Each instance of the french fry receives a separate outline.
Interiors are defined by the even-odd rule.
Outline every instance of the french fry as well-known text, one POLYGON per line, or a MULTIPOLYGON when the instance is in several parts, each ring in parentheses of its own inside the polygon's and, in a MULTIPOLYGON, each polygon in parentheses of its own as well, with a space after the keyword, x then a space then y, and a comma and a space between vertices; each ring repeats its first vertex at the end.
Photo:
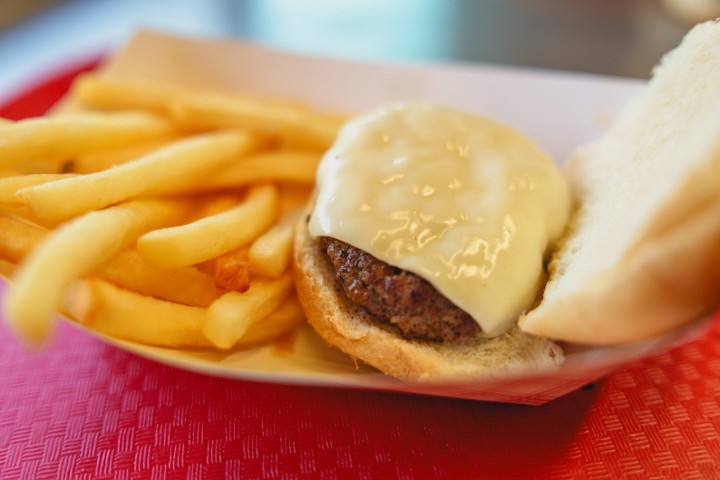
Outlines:
POLYGON ((137 79, 115 79, 92 74, 84 74, 76 79, 73 83, 71 93, 74 98, 84 103, 97 107, 113 109, 134 109, 150 111, 162 115, 166 115, 171 104, 184 96, 192 95, 192 91, 168 84, 137 79))
POLYGON ((23 174, 24 173, 18 170, 19 169, 9 168, 0 168, 0 179, 10 177, 18 176, 23 174))
POLYGON ((64 159, 35 159, 26 161, 20 164, 13 164, 12 169, 16 172, 14 176, 20 175, 41 174, 49 174, 68 173, 65 166, 68 164, 68 160, 64 159))
POLYGON ((0 277, 6 280, 10 279, 17 267, 17 264, 10 261, 4 259, 0 259, 0 277))
POLYGON ((207 339, 216 347, 222 349, 231 348, 246 332, 252 324, 265 317, 277 308, 292 292, 293 285, 292 276, 288 274, 276 279, 258 279, 252 282, 250 287, 245 293, 233 292, 228 292, 210 305, 202 330, 207 339))
POLYGON ((214 215, 231 209, 238 205, 239 197, 238 192, 231 192, 233 193, 225 194, 211 195, 204 198, 201 204, 199 204, 200 210, 199 212, 201 217, 205 217, 214 215))
POLYGON ((345 119, 313 110, 298 103, 228 92, 208 91, 146 80, 115 79, 89 73, 76 80, 71 93, 79 107, 59 115, 12 122, 0 121, 0 275, 13 277, 3 305, 10 329, 30 343, 40 343, 50 330, 53 311, 60 310, 98 333, 125 340, 168 347, 234 348, 266 342, 294 328, 305 319, 295 293, 290 268, 293 228, 312 190, 319 161, 345 119))
POLYGON ((49 173, 47 174, 36 174, 9 176, 4 178, 0 178, 0 207, 9 207, 11 208, 25 206, 27 202, 23 197, 16 195, 17 191, 23 188, 39 185, 52 181, 68 178, 77 176, 73 174, 49 173))
POLYGON ((38 219, 37 217, 27 205, 13 206, 6 206, 0 205, 0 215, 3 215, 25 220, 25 221, 46 227, 53 227, 57 226, 58 222, 51 222, 38 219))
POLYGON ((148 264, 162 268, 168 268, 198 264, 248 244, 269 227, 274 221, 278 212, 278 191, 273 185, 263 185, 251 188, 243 202, 234 208, 198 220, 187 224, 148 232, 138 239, 136 247, 139 253, 148 264))
POLYGON ((250 263, 248 257, 248 247, 244 247, 219 256, 212 261, 212 268, 214 281, 217 288, 226 291, 246 292, 249 288, 251 283, 251 274, 250 263))
MULTIPOLYGON (((127 289, 143 294, 187 305, 206 307, 223 293, 217 289, 213 280, 210 276, 191 267, 186 267, 171 269, 159 269, 148 266, 134 250, 125 250, 120 252, 94 270, 93 274, 127 289)), ((49 229, 17 219, 0 216, 0 258, 15 263, 20 263, 44 239, 53 233, 49 229)))
POLYGON ((297 327, 305 321, 304 313, 296 296, 292 294, 284 300, 281 305, 265 317, 250 324, 245 332, 237 341, 235 347, 266 342, 286 333, 297 327))
POLYGON ((171 118, 184 128, 200 129, 239 128, 286 139, 291 146, 325 149, 330 147, 342 123, 339 119, 287 105, 264 102, 248 97, 230 97, 210 94, 192 96, 171 104, 171 118))
POLYGON ((149 142, 145 142, 127 147, 113 150, 93 152, 78 156, 70 162, 70 172, 83 174, 99 172, 114 166, 122 164, 148 154, 161 148, 167 146, 171 143, 180 139, 179 137, 173 136, 165 138, 160 138, 149 142))
POLYGON ((310 184, 294 183, 283 183, 279 184, 279 188, 282 199, 281 203, 283 211, 286 211, 305 206, 310 198, 314 185, 310 184))
POLYGON ((148 266, 135 250, 124 250, 93 271, 94 275, 137 293, 190 306, 207 307, 224 293, 215 286, 213 278, 193 267, 181 267, 166 269, 160 269, 148 266))
POLYGON ((155 116, 140 112, 127 113, 123 112, 111 113, 82 113, 32 118, 0 126, 0 167, 7 167, 39 159, 48 160, 65 160, 87 152, 110 149, 133 144, 137 142, 168 135, 171 131, 171 126, 165 121, 155 116))
POLYGON ((219 132, 195 136, 175 143, 138 159, 105 171, 55 181, 19 190, 17 194, 25 199, 32 210, 39 218, 51 221, 65 219, 95 209, 100 208, 150 192, 155 189, 187 184, 195 175, 199 175, 206 170, 231 161, 250 147, 252 143, 250 136, 237 132, 219 132))
POLYGON ((74 96, 82 101, 96 106, 119 109, 138 108, 167 114, 185 128, 204 129, 233 128, 247 129, 254 132, 273 135, 288 139, 292 144, 324 149, 330 145, 344 119, 337 116, 319 113, 288 102, 282 102, 235 94, 225 94, 185 88, 142 79, 120 80, 89 74, 78 80, 73 89, 74 96))
POLYGON ((310 185, 314 183, 316 169, 322 154, 316 152, 306 151, 281 151, 255 152, 237 161, 222 167, 207 180, 198 182, 189 189, 194 190, 211 190, 243 186, 271 181, 300 183, 310 185))
POLYGON ((253 242, 247 254, 250 270, 254 274, 275 278, 279 277, 287 270, 291 260, 294 226, 302 211, 299 207, 295 209, 285 212, 276 223, 253 242))
POLYGON ((14 279, 16 283, 5 299, 6 320, 17 335, 33 343, 39 343, 46 337, 51 326, 52 315, 59 307, 65 288, 71 281, 92 271, 135 240, 140 233, 159 226, 172 224, 185 216, 188 206, 177 202, 157 200, 141 200, 102 210, 91 212, 64 225, 47 238, 26 258, 14 279))
POLYGON ((0 258, 16 263, 20 263, 28 255, 30 251, 44 239, 50 231, 38 225, 32 224, 16 218, 12 218, 0 215, 0 258))
POLYGON ((69 289, 64 300, 64 310, 71 318, 96 331, 109 336, 152 345, 172 347, 205 347, 211 345, 201 332, 207 310, 203 308, 183 305, 153 298, 129 291, 98 279, 90 279, 74 283, 69 289))

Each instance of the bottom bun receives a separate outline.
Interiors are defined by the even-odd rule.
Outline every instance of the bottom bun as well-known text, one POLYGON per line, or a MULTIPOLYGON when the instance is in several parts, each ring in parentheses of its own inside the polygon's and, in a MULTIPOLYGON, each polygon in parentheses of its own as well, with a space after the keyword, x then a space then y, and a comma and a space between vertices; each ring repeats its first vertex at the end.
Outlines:
POLYGON ((365 309, 351 303, 336 283, 333 267, 316 240, 309 235, 306 216, 297 225, 294 262, 297 293, 310 324, 326 342, 339 348, 352 357, 361 360, 387 374, 404 380, 427 381, 469 378, 507 377, 556 370, 564 359, 563 351, 558 345, 546 339, 521 332, 516 326, 503 335, 493 338, 474 337, 468 340, 438 343, 403 339, 394 330, 375 321, 365 309))

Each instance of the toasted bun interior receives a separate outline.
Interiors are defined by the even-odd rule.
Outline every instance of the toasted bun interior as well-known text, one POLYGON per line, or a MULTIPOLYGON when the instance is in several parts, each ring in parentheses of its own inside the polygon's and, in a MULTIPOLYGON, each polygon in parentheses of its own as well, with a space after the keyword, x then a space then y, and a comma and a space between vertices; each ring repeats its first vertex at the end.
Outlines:
POLYGON ((520 327, 527 332, 560 340, 590 344, 632 342, 664 333, 709 312, 720 303, 720 24, 716 21, 698 25, 687 35, 679 47, 667 54, 655 70, 653 78, 641 95, 628 105, 606 134, 596 142, 578 151, 569 164, 568 177, 574 195, 580 207, 573 217, 568 235, 557 250, 550 265, 550 278, 539 306, 520 320, 520 327))
POLYGON ((294 262, 297 292, 309 322, 321 337, 353 357, 359 359, 389 375, 405 380, 424 381, 469 377, 477 378, 504 377, 557 369, 564 359, 562 349, 551 341, 523 333, 516 327, 499 337, 488 339, 479 336, 464 342, 438 343, 403 340, 398 334, 374 322, 365 310, 349 302, 336 284, 333 268, 319 247, 319 243, 308 234, 307 218, 303 217, 296 227, 294 262))

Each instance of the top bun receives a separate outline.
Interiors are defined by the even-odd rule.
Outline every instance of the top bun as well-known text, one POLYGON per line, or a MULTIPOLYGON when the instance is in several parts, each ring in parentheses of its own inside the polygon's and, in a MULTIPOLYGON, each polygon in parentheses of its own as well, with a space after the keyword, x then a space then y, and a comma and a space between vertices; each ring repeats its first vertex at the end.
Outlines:
POLYGON ((568 166, 568 179, 579 209, 574 214, 566 237, 557 250, 550 265, 550 276, 540 305, 520 320, 520 328, 527 332, 555 339, 590 344, 610 344, 635 341, 661 334, 710 312, 720 301, 720 23, 714 20, 694 27, 678 47, 663 58, 647 87, 620 115, 606 134, 596 142, 578 151, 568 166))

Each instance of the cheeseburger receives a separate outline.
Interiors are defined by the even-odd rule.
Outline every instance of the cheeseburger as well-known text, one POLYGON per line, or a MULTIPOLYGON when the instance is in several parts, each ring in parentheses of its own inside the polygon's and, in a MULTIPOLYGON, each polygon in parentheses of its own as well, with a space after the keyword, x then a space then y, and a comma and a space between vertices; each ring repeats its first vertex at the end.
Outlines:
POLYGON ((306 217, 298 224, 295 245, 296 288, 310 323, 324 340, 390 375, 411 380, 504 376, 556 369, 564 361, 559 341, 594 345, 632 342, 660 335, 709 313, 720 303, 720 42, 720 22, 708 22, 692 28, 679 47, 664 56, 644 90, 628 104, 601 138, 578 149, 562 172, 526 138, 507 127, 484 118, 429 104, 391 105, 348 122, 319 165, 315 195, 306 217))
MULTIPOLYGON (((562 352, 545 339, 535 339, 512 330, 519 316, 533 304, 545 280, 545 262, 551 247, 562 233, 570 212, 570 195, 561 171, 533 143, 514 130, 487 119, 433 104, 404 104, 385 107, 347 123, 318 168, 313 209, 302 228, 315 266, 305 264, 306 272, 323 272, 323 279, 307 287, 314 290, 329 286, 330 292, 302 295, 311 322, 323 336, 330 335, 326 307, 313 316, 313 306, 322 296, 339 305, 344 313, 332 314, 335 321, 344 321, 374 335, 362 334, 364 345, 386 358, 385 342, 413 346, 429 355, 449 349, 470 357, 465 363, 454 359, 450 367, 478 373, 486 367, 471 356, 478 346, 505 349, 520 341, 528 357, 515 359, 504 368, 552 367, 562 359, 562 352), (528 352, 527 343, 538 344, 528 352)), ((392 367, 380 364, 374 357, 346 345, 345 351, 400 377, 408 360, 394 359, 392 367)), ((302 275, 298 282, 306 286, 311 275, 302 275)), ((432 366, 422 366, 424 376, 432 366)))

